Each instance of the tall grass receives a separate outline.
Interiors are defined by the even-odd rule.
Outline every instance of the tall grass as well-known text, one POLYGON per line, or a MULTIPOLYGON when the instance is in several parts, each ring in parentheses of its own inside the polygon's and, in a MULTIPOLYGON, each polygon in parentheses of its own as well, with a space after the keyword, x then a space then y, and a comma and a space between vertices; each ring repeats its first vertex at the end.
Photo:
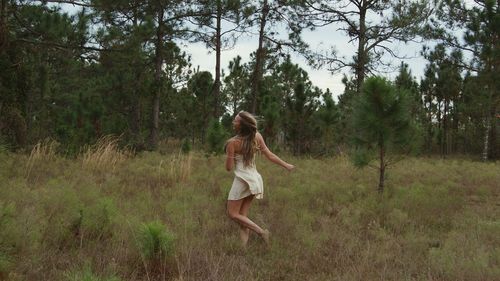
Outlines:
POLYGON ((8 153, 11 149, 11 146, 7 140, 2 136, 0 136, 0 154, 4 154, 8 153))
POLYGON ((120 281, 120 278, 113 276, 100 277, 98 276, 94 273, 89 265, 87 265, 83 268, 84 269, 71 271, 65 274, 66 278, 67 281, 120 281))
POLYGON ((117 165, 124 162, 133 153, 129 150, 119 148, 119 137, 108 135, 100 138, 94 145, 88 146, 85 148, 81 155, 83 166, 90 169, 94 171, 113 171, 117 165))
POLYGON ((182 182, 186 181, 189 177, 191 173, 192 157, 191 153, 184 154, 178 153, 179 154, 174 154, 170 156, 167 160, 161 160, 158 166, 158 178, 164 178, 171 181, 176 182, 182 182))
POLYGON ((11 229, 12 229, 14 208, 13 204, 4 205, 0 200, 0 280, 4 279, 9 271, 12 265, 11 259, 7 252, 12 252, 12 248, 16 245, 12 245, 14 241, 11 229))
POLYGON ((54 160, 57 156, 57 148, 59 147, 59 143, 56 141, 48 139, 37 143, 32 149, 29 156, 28 160, 26 164, 25 173, 25 178, 29 178, 33 169, 38 166, 42 166, 45 161, 50 161, 54 160))
POLYGON ((386 192, 382 197, 376 191, 377 171, 355 169, 345 157, 317 159, 282 156, 298 167, 292 174, 258 157, 257 166, 264 179, 265 198, 253 201, 249 217, 272 232, 272 242, 269 248, 252 232, 246 251, 239 246, 239 227, 226 216, 226 197, 233 179, 232 174, 225 171, 223 155, 206 157, 200 152, 180 153, 172 147, 172 153, 143 152, 132 157, 116 147, 98 150, 114 161, 98 154, 82 169, 83 158, 66 159, 39 147, 33 155, 53 155, 47 158, 40 156, 27 157, 16 154, 1 155, 3 168, 0 173, 0 279, 16 280, 138 280, 425 280, 461 281, 472 280, 500 280, 500 247, 499 232, 500 163, 484 163, 452 159, 447 160, 416 158, 405 159, 389 171, 386 192), (17 172, 18 167, 27 167, 33 161, 28 184, 24 170, 17 172))

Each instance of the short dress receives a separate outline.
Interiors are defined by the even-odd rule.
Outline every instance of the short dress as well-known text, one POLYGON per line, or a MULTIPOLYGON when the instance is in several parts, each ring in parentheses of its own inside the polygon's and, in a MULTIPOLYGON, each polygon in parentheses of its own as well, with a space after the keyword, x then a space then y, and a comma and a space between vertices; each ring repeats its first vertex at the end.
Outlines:
POLYGON ((231 188, 228 196, 228 200, 238 200, 242 199, 251 195, 255 195, 255 199, 262 199, 264 192, 263 185, 263 181, 261 175, 257 172, 254 160, 250 165, 246 166, 244 165, 243 156, 240 154, 235 154, 235 166, 234 171, 235 177, 231 188))

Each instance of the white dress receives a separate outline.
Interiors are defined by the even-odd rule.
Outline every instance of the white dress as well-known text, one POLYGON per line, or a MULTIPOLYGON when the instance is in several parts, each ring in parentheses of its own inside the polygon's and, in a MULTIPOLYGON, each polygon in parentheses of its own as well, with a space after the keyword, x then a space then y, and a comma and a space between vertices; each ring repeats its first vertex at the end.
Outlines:
POLYGON ((228 196, 228 200, 239 200, 251 195, 255 195, 255 199, 262 199, 264 191, 263 188, 263 181, 261 175, 257 172, 255 163, 256 162, 252 161, 251 165, 246 166, 244 165, 243 156, 239 154, 235 154, 235 164, 234 171, 235 177, 230 191, 228 196))

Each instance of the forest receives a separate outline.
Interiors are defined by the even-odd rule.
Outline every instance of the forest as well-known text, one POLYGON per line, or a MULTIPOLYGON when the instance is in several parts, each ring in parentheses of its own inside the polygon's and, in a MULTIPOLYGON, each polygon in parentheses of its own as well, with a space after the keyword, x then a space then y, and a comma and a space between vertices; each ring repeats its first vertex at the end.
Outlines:
POLYGON ((29 149, 39 142, 48 139, 58 141, 62 154, 75 155, 83 145, 94 143, 103 136, 112 135, 120 136, 121 145, 131 147, 137 151, 157 149, 162 140, 174 139, 198 148, 220 151, 225 138, 231 134, 231 119, 242 109, 258 115, 262 133, 271 146, 290 151, 295 155, 329 156, 348 152, 355 129, 353 121, 356 100, 367 77, 379 75, 384 63, 381 58, 389 56, 401 62, 398 75, 391 83, 396 90, 405 92, 407 112, 414 129, 412 151, 426 155, 468 155, 477 159, 496 159, 500 158, 499 117, 499 2, 491 0, 397 1, 354 0, 344 1, 268 1, 234 0, 166 1, 98 0, 16 1, 2 0, 0 10, 0 143, 4 150, 29 149), (333 49, 319 52, 301 38, 303 31, 332 25, 348 37, 356 48, 355 57, 346 58, 333 49), (321 89, 313 85, 307 72, 291 59, 290 54, 299 54, 312 66, 343 74, 344 91, 336 97, 327 89, 321 89), (407 65, 391 47, 390 42, 421 42, 421 54, 427 61, 424 76, 417 80, 407 65), (228 66, 221 65, 221 58, 242 34, 255 33, 255 50, 246 64, 240 55, 232 59, 228 66), (192 61, 186 45, 203 42, 215 63, 214 71, 200 70, 196 62, 192 61), (68 14, 68 4, 76 12, 68 14))

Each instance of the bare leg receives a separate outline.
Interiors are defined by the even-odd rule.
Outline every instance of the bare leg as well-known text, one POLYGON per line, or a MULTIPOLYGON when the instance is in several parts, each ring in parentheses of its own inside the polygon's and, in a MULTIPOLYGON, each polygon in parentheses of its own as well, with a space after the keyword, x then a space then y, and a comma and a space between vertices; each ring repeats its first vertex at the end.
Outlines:
POLYGON ((261 235, 266 232, 260 227, 248 218, 247 216, 240 214, 240 211, 242 207, 244 199, 239 199, 241 200, 228 200, 227 202, 227 206, 228 216, 235 221, 241 225, 255 232, 260 235, 261 235))
MULTIPOLYGON (((239 213, 244 216, 248 218, 249 209, 251 205, 251 203, 255 195, 251 195, 243 199, 243 200, 239 213)), ((250 229, 245 226, 241 225, 240 226, 240 236, 242 243, 243 246, 245 247, 248 241, 250 232, 250 229)))

